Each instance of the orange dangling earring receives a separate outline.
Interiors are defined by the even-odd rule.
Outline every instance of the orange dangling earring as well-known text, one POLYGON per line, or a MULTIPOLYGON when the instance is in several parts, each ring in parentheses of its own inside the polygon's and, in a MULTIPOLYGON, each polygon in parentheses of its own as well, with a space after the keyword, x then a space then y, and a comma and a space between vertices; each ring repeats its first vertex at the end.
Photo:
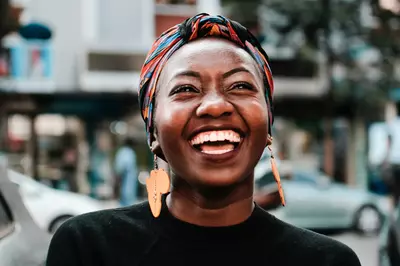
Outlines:
POLYGON ((271 144, 268 145, 268 148, 271 153, 271 160, 270 158, 271 164, 271 169, 275 180, 277 184, 280 198, 281 202, 281 203, 284 207, 286 203, 285 202, 284 192, 282 187, 280 177, 276 164, 274 156, 272 150, 271 146, 273 138, 270 135, 269 137, 271 144))
POLYGON ((162 204, 162 194, 168 193, 170 189, 170 179, 167 173, 164 169, 158 169, 157 157, 158 156, 154 155, 154 170, 150 171, 150 176, 146 180, 146 187, 148 195, 148 199, 151 211, 154 217, 156 218, 160 215, 162 204))

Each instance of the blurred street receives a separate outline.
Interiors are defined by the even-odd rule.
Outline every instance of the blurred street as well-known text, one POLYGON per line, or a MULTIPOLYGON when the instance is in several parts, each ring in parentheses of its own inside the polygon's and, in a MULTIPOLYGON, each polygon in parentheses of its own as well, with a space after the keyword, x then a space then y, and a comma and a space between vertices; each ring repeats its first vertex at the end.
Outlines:
POLYGON ((341 234, 332 235, 330 236, 337 240, 344 243, 352 248, 356 253, 359 257, 362 266, 378 266, 378 237, 368 237, 360 236, 356 234, 352 233, 339 233, 341 234))

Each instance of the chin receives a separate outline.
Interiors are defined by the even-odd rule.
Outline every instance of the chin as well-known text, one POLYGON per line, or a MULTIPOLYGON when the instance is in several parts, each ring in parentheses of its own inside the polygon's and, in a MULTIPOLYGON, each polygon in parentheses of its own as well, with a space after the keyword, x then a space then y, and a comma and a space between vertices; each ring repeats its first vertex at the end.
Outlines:
MULTIPOLYGON (((230 188, 240 184, 245 180, 251 176, 247 175, 234 173, 236 172, 231 170, 233 169, 222 170, 221 172, 221 169, 217 169, 214 171, 202 171, 202 175, 195 178, 197 184, 198 183, 201 187, 216 188, 230 188)), ((245 171, 241 171, 242 173, 245 171)))

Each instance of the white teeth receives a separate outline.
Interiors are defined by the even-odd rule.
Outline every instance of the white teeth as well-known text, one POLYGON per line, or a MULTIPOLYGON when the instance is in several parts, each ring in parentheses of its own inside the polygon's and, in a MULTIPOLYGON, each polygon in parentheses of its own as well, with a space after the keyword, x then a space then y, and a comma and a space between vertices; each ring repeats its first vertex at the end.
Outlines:
MULTIPOLYGON (((218 141, 218 137, 217 132, 213 131, 215 132, 211 132, 210 137, 210 141, 213 142, 218 141)), ((201 132, 199 135, 202 136, 201 132)))
POLYGON ((203 153, 210 154, 223 154, 231 151, 233 150, 210 150, 208 151, 202 151, 203 153))
MULTIPOLYGON (((224 141, 226 140, 230 142, 235 142, 237 143, 241 141, 241 139, 240 135, 236 132, 232 130, 221 130, 217 131, 210 131, 202 132, 196 135, 190 142, 191 145, 199 145, 208 142, 224 141)), ((219 150, 218 153, 220 152, 219 150)))

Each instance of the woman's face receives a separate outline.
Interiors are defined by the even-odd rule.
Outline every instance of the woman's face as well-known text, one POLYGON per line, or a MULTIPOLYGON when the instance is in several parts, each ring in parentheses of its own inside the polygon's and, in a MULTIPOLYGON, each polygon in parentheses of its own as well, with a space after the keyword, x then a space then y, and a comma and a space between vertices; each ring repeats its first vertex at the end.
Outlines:
POLYGON ((241 182, 248 178, 252 178, 253 171, 267 143, 268 125, 268 112, 264 92, 263 77, 255 61, 247 52, 227 41, 219 39, 209 38, 189 43, 173 54, 166 64, 159 78, 155 116, 154 120, 156 129, 154 137, 153 150, 156 154, 164 156, 176 176, 182 178, 192 186, 213 187, 231 186, 241 182))

